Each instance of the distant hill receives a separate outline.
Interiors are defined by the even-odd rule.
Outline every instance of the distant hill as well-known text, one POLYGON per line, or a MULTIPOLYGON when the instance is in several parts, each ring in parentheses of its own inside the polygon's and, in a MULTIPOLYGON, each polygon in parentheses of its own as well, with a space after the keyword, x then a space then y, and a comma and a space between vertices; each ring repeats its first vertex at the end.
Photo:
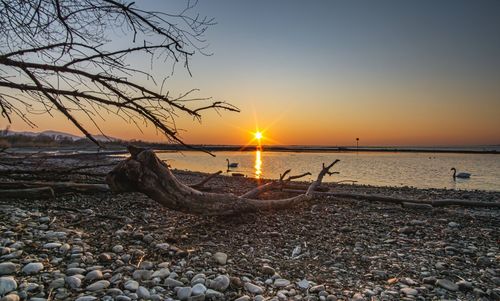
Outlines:
MULTIPOLYGON (((56 140, 70 139, 74 141, 85 138, 83 135, 79 136, 63 132, 50 130, 40 132, 22 131, 17 132, 15 131, 8 131, 7 136, 19 135, 31 137, 41 136, 42 135, 51 137, 56 140)), ((110 136, 96 135, 92 135, 96 140, 105 142, 108 141, 116 141, 121 140, 110 136)))

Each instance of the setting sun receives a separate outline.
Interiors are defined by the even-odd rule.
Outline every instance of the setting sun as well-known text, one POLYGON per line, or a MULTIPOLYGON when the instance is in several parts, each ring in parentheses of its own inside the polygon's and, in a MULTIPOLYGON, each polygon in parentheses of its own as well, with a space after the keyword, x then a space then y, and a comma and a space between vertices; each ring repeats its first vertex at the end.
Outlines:
POLYGON ((259 131, 257 131, 254 135, 255 139, 259 140, 262 139, 263 136, 261 132, 259 131))

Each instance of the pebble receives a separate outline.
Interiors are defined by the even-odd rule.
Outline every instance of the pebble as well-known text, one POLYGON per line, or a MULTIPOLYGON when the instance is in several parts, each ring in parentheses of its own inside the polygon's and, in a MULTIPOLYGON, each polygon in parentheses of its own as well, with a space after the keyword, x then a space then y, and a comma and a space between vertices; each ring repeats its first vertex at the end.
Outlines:
POLYGON ((52 243, 48 243, 44 244, 42 248, 49 249, 58 248, 62 246, 62 244, 61 243, 53 242, 52 243))
POLYGON ((65 281, 68 285, 69 287, 73 289, 77 289, 81 287, 82 280, 78 276, 72 275, 74 276, 69 276, 65 277, 65 281))
POLYGON ((458 285, 459 289, 463 291, 470 290, 473 288, 473 284, 471 282, 463 280, 461 280, 457 282, 456 285, 458 285))
POLYGON ((416 296, 418 295, 418 291, 416 289, 408 287, 407 287, 400 289, 401 292, 406 295, 412 296, 416 296))
POLYGON ((266 275, 274 275, 276 273, 275 270, 275 269, 268 265, 263 265, 262 270, 262 272, 266 275))
POLYGON ((2 296, 9 292, 13 291, 13 290, 17 289, 17 283, 15 279, 13 277, 9 276, 4 276, 6 277, 0 277, 0 296, 2 296))
POLYGON ((286 279, 285 279, 277 278, 279 279, 275 279, 274 284, 274 286, 279 288, 281 287, 285 287, 289 285, 290 285, 290 281, 286 279))
POLYGON ((92 301, 97 300, 97 297, 91 296, 82 296, 78 298, 74 301, 92 301))
POLYGON ((30 275, 35 274, 41 271, 44 267, 42 263, 38 262, 31 262, 33 263, 29 263, 23 267, 22 272, 25 274, 30 275))
POLYGON ((150 299, 150 293, 147 288, 143 287, 144 286, 139 286, 136 292, 138 297, 141 299, 150 299))
POLYGON ((1 263, 0 264, 0 276, 6 275, 10 275, 16 272, 18 267, 18 265, 11 262, 3 262, 1 263))
POLYGON ((3 301, 17 301, 21 300, 19 296, 20 295, 14 294, 10 294, 5 296, 0 300, 3 301))
POLYGON ((209 287, 213 289, 218 291, 223 292, 228 288, 230 284, 230 278, 224 275, 220 275, 216 277, 216 278, 209 282, 209 287))
POLYGON ((225 265, 227 262, 227 253, 217 252, 214 254, 214 258, 216 262, 222 265, 225 265))
POLYGON ((207 289, 203 284, 199 283, 192 287, 192 295, 197 296, 197 295, 201 295, 205 293, 207 289))
POLYGON ((85 276, 85 280, 91 282, 95 281, 93 280, 98 280, 103 279, 103 275, 101 271, 99 270, 95 270, 88 272, 85 276))
POLYGON ((135 270, 132 276, 134 280, 141 281, 146 280, 150 280, 152 277, 153 272, 149 270, 135 270))
POLYGON ((122 253, 124 251, 124 247, 121 245, 116 245, 112 247, 112 251, 115 253, 122 253))
POLYGON ((245 290, 255 295, 259 295, 263 293, 265 291, 261 287, 256 285, 249 282, 246 282, 244 285, 245 290))
POLYGON ((129 280, 124 284, 124 288, 131 291, 136 291, 138 289, 139 285, 139 283, 137 281, 133 280, 129 280))
POLYGON ((235 301, 250 301, 251 299, 252 298, 246 295, 244 295, 234 300, 235 301))
POLYGON ((182 286, 183 284, 183 283, 177 280, 170 278, 166 278, 164 282, 164 285, 168 287, 173 287, 171 288, 182 286))
POLYGON ((86 287, 86 290, 91 291, 96 291, 104 289, 109 287, 110 286, 110 282, 106 280, 101 280, 96 282, 95 282, 86 287))
POLYGON ((181 301, 186 300, 191 296, 192 292, 192 288, 190 287, 179 287, 177 291, 177 298, 181 300, 181 301))
POLYGON ((310 286, 310 282, 308 280, 304 279, 302 280, 298 282, 297 281, 297 285, 300 289, 304 290, 307 290, 310 286))
POLYGON ((312 293, 318 293, 325 290, 325 286, 323 285, 317 285, 312 287, 308 290, 312 293))
POLYGON ((436 285, 441 287, 449 291, 458 291, 459 287, 458 285, 447 279, 439 279, 436 281, 436 285))

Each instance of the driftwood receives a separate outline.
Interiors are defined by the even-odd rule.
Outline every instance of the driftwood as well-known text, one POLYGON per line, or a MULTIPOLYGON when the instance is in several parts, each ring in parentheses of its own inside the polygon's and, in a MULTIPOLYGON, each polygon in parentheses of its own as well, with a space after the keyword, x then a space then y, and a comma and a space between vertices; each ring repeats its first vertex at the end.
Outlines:
MULTIPOLYGON (((427 205, 434 207, 452 206, 473 207, 483 207, 500 208, 500 201, 492 202, 486 202, 469 200, 457 199, 448 199, 426 200, 418 200, 401 198, 397 198, 379 195, 361 194, 350 193, 332 192, 315 192, 315 195, 322 196, 326 196, 342 198, 355 199, 364 201, 375 202, 379 202, 399 204, 405 205, 410 208, 412 204, 427 205)), ((298 193, 302 190, 288 189, 284 189, 285 192, 298 193)))
POLYGON ((129 146, 131 157, 120 163, 108 174, 106 180, 112 191, 119 192, 139 191, 145 194, 162 205, 170 209, 193 214, 208 215, 228 215, 265 210, 287 209, 297 204, 312 200, 314 192, 321 183, 323 178, 327 174, 331 174, 330 170, 338 160, 326 166, 324 165, 316 180, 308 188, 306 192, 291 198, 271 200, 262 200, 250 198, 255 193, 249 193, 239 196, 229 193, 212 193, 199 191, 180 182, 173 174, 166 164, 159 160, 153 151, 135 147, 129 146))
POLYGON ((4 189, 0 190, 0 200, 9 199, 37 199, 50 198, 54 198, 54 191, 49 187, 36 187, 38 188, 16 189, 4 189))
POLYGON ((105 192, 109 191, 108 185, 104 184, 89 184, 85 183, 65 182, 50 182, 28 181, 18 181, 14 182, 0 182, 0 189, 20 189, 40 187, 48 187, 52 188, 54 192, 58 193, 71 192, 88 193, 101 192, 105 192))

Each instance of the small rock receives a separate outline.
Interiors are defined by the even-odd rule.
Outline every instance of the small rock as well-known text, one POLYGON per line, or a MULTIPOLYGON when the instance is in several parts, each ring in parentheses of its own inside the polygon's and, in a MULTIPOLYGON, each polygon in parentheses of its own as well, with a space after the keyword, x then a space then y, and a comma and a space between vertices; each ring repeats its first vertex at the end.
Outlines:
POLYGON ((124 251, 124 247, 121 245, 115 245, 114 247, 113 245, 112 251, 115 253, 122 253, 124 251))
POLYGON ((64 287, 65 283, 65 279, 63 278, 57 278, 52 281, 49 286, 50 288, 55 289, 59 288, 64 287))
POLYGON ((7 277, 0 277, 0 296, 5 295, 5 294, 14 290, 17 289, 17 283, 14 278, 10 276, 5 276, 7 277))
POLYGON ((436 281, 436 285, 441 287, 447 290, 452 291, 458 291, 459 287, 458 285, 454 283, 449 280, 445 279, 439 279, 436 281))
POLYGON ((135 270, 132 276, 133 278, 134 279, 138 281, 146 280, 150 280, 152 277, 153 272, 150 270, 135 270))
POLYGON ((80 278, 76 276, 69 276, 65 278, 65 282, 67 283, 69 287, 73 289, 77 289, 81 287, 81 284, 82 282, 80 278))
POLYGON ((150 293, 148 289, 142 286, 139 286, 136 292, 139 298, 139 299, 143 299, 147 300, 151 298, 150 293))
POLYGON ((112 256, 108 253, 102 253, 98 256, 99 260, 99 261, 104 262, 111 262, 112 260, 112 256))
POLYGON ((222 265, 225 265, 227 262, 227 254, 221 252, 217 252, 213 255, 216 262, 222 265))
POLYGON ((162 279, 166 278, 170 273, 169 269, 165 268, 163 268, 159 270, 154 272, 153 273, 151 277, 153 278, 158 277, 162 279))
POLYGON ((124 287, 126 290, 135 291, 138 289, 139 285, 140 284, 136 281, 132 280, 128 280, 124 285, 124 287))
POLYGON ((203 284, 199 283, 192 287, 192 295, 197 296, 197 295, 201 295, 205 293, 207 289, 203 284))
POLYGON ((103 279, 103 275, 101 271, 99 270, 95 270, 88 272, 85 277, 85 280, 91 282, 96 281, 94 280, 99 280, 103 279))
POLYGON ((459 227, 459 224, 455 222, 449 222, 448 225, 448 227, 453 228, 459 227))
POLYGON ((20 299, 19 295, 12 293, 14 294, 10 294, 5 296, 0 300, 3 301, 19 301, 20 299))
POLYGON ((463 291, 472 290, 473 286, 471 282, 463 280, 461 280, 457 282, 456 285, 458 285, 459 289, 463 291))
POLYGON ((86 290, 91 291, 96 291, 108 288, 110 286, 110 282, 106 280, 101 280, 94 283, 93 283, 86 287, 86 290))
POLYGON ((235 301, 250 301, 251 299, 252 298, 246 295, 244 295, 234 300, 235 301))
POLYGON ((166 278, 164 282, 164 285, 168 287, 173 288, 178 287, 183 285, 183 283, 177 280, 170 278, 166 278))
POLYGON ((286 279, 277 278, 279 279, 275 279, 274 284, 274 286, 279 288, 288 286, 289 284, 290 286, 290 281, 286 279))
POLYGON ((276 273, 275 270, 275 269, 268 265, 264 265, 262 268, 262 272, 266 275, 274 275, 276 273))
POLYGON ((15 264, 11 262, 4 262, 0 263, 0 276, 5 275, 9 275, 14 273, 17 271, 18 265, 15 264))
POLYGON ((399 290, 404 294, 410 296, 416 296, 418 295, 418 291, 416 289, 408 287, 406 287, 399 290))
POLYGON ((325 291, 325 286, 323 285, 318 285, 311 287, 309 291, 309 292, 314 293, 318 293, 322 291, 325 291))
POLYGON ((304 279, 302 280, 298 282, 297 281, 297 285, 300 289, 304 290, 307 290, 310 286, 310 284, 308 280, 304 279))
POLYGON ((205 295, 208 299, 213 300, 223 299, 224 295, 224 294, 215 290, 211 289, 207 289, 207 292, 206 290, 205 295))
POLYGON ((230 280, 227 276, 223 275, 220 275, 216 277, 216 278, 209 282, 209 287, 213 289, 218 291, 223 292, 228 288, 230 284, 230 280))
POLYGON ((259 295, 263 293, 265 291, 261 287, 256 285, 249 282, 246 282, 244 285, 245 290, 255 295, 259 295))
POLYGON ((47 243, 42 246, 42 248, 49 249, 58 248, 62 246, 62 244, 60 243, 54 242, 50 242, 52 243, 47 243))
POLYGON ((78 298, 74 301, 92 301, 97 300, 97 298, 93 296, 82 296, 78 298))
POLYGON ((35 274, 41 271, 44 267, 42 263, 38 262, 32 262, 34 263, 29 263, 23 267, 22 272, 25 274, 30 275, 35 274))
POLYGON ((188 300, 188 299, 191 295, 192 291, 191 287, 180 287, 177 291, 177 298, 181 300, 181 301, 188 300))

